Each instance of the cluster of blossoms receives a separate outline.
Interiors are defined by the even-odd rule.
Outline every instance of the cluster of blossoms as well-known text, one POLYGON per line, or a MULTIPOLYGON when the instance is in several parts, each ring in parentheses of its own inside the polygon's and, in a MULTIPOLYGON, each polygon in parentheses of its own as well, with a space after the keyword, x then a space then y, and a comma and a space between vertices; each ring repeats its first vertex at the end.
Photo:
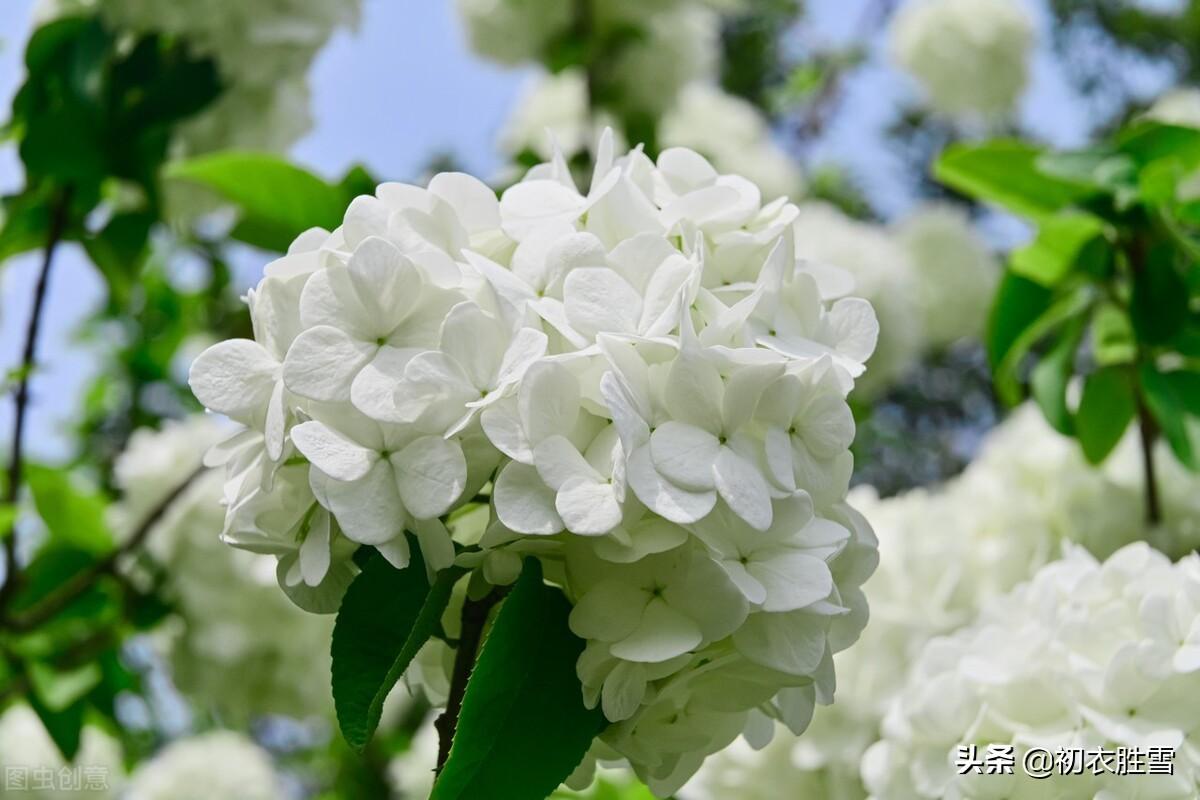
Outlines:
POLYGON ((1011 114, 1026 85, 1034 36, 1033 22, 1022 4, 1011 0, 916 0, 903 5, 896 14, 889 32, 891 52, 898 65, 920 83, 931 108, 952 118, 967 120, 991 120, 1011 114))
MULTIPOLYGON (((218 538, 224 522, 220 504, 224 482, 221 471, 209 469, 194 477, 180 495, 172 500, 146 539, 146 549, 164 569, 166 589, 179 616, 160 631, 159 642, 170 660, 173 679, 179 690, 202 707, 218 711, 223 719, 244 721, 251 715, 283 714, 299 718, 326 714, 330 708, 328 687, 330 620, 300 612, 280 593, 269 561, 225 546, 218 538)), ((161 431, 137 430, 114 465, 115 481, 123 497, 111 510, 111 528, 126 537, 201 465, 204 452, 230 434, 230 427, 212 417, 199 415, 183 420, 166 422, 161 431)))
POLYGON ((887 709, 903 691, 907 670, 930 640, 967 626, 985 605, 1028 579, 1073 542, 1102 558, 1139 539, 1150 538, 1159 549, 1177 555, 1191 551, 1200 540, 1200 482, 1161 445, 1155 453, 1165 525, 1158 531, 1146 531, 1142 519, 1142 471, 1137 433, 1132 430, 1101 470, 1089 467, 1076 441, 1052 431, 1035 405, 1024 405, 988 435, 978 456, 963 474, 936 490, 917 489, 883 500, 869 486, 854 489, 849 501, 872 522, 883 558, 878 569, 864 587, 871 610, 871 621, 856 646, 835 658, 840 691, 838 704, 818 709, 807 735, 801 740, 779 737, 762 753, 733 748, 710 761, 684 794, 690 800, 709 797, 703 787, 740 784, 746 788, 723 795, 733 800, 752 800, 777 785, 776 776, 789 775, 787 785, 819 787, 814 796, 859 800, 865 793, 859 779, 861 754, 877 739, 887 709))
POLYGON ((691 80, 715 77, 718 59, 720 22, 719 10, 736 4, 737 0, 651 0, 645 3, 625 0, 585 3, 562 2, 558 0, 458 0, 459 13, 472 48, 480 55, 506 65, 554 62, 556 50, 578 45, 571 37, 586 36, 594 42, 609 42, 600 78, 627 111, 657 116, 670 106, 679 90, 691 80))
POLYGON ((172 742, 138 767, 133 773, 121 797, 131 800, 275 800, 286 795, 269 753, 245 736, 231 731, 217 730, 172 742))
POLYGON ((1175 564, 1142 542, 1126 546, 1101 564, 1080 548, 1042 569, 1026 584, 987 605, 977 620, 952 636, 932 640, 919 655, 901 693, 883 722, 883 739, 868 750, 863 760, 863 776, 872 798, 1015 797, 1193 797, 1200 780, 1200 753, 1194 744, 1200 719, 1193 704, 1200 690, 1200 557, 1194 554, 1175 564), (1174 749, 1173 774, 1122 775, 1112 768, 1031 778, 1020 770, 1023 754, 1030 749, 1094 748, 1147 750, 1154 747, 1174 749), (981 774, 955 767, 958 745, 1013 745, 1018 766, 1011 775, 981 774))
POLYGON ((202 4, 153 0, 44 0, 43 18, 92 9, 117 28, 142 33, 159 33, 184 39, 197 54, 213 58, 226 87, 212 107, 184 125, 174 146, 182 155, 232 148, 284 151, 310 129, 308 71, 317 54, 337 29, 357 23, 361 0, 257 0, 251 3, 234 0, 202 4))
POLYGON ((276 556, 278 581, 299 605, 332 612, 356 570, 350 556, 358 546, 372 546, 399 569, 410 563, 410 531, 431 570, 457 563, 475 568, 474 580, 502 584, 515 580, 525 556, 537 555, 574 604, 570 628, 588 643, 577 667, 585 699, 614 723, 602 736, 604 753, 625 756, 657 793, 671 793, 711 754, 767 715, 803 731, 814 703, 833 699, 832 654, 854 642, 866 621, 861 586, 877 563, 874 534, 846 501, 854 423, 845 399, 875 345, 879 328, 869 302, 847 296, 848 276, 796 260, 793 223, 799 211, 783 198, 765 204, 752 182, 718 172, 696 152, 669 148, 654 163, 638 149, 618 157, 606 135, 587 191, 578 191, 561 156, 537 167, 500 197, 466 174, 438 174, 426 188, 388 183, 351 204, 339 229, 304 233, 248 296, 256 339, 220 342, 196 359, 189 379, 203 404, 246 427, 214 450, 210 462, 227 465, 225 539, 236 546, 276 556), (468 532, 448 515, 490 492, 487 523, 468 532))

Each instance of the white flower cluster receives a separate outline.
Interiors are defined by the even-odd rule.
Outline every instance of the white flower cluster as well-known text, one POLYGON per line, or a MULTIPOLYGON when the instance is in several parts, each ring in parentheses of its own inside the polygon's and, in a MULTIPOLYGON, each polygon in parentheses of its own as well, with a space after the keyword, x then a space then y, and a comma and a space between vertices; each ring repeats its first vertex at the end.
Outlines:
MULTIPOLYGON (((807 735, 799 741, 780 736, 764 751, 751 756, 738 750, 712 758, 695 782, 696 787, 740 782, 746 789, 724 795, 729 800, 754 800, 778 774, 789 774, 791 783, 821 787, 813 796, 856 799, 865 795, 858 778, 862 753, 879 735, 881 721, 891 703, 902 692, 907 669, 930 640, 966 626, 990 600, 1011 590, 1061 553, 1065 544, 1080 544, 1102 559, 1135 540, 1150 537, 1158 547, 1176 555, 1188 552, 1200 541, 1200 478, 1175 461, 1164 445, 1155 453, 1165 522, 1160 531, 1146 531, 1142 519, 1142 471, 1137 433, 1132 431, 1102 469, 1089 468, 1076 442, 1053 431, 1032 403, 1020 408, 987 436, 979 455, 963 474, 936 490, 919 489, 881 500, 869 486, 851 491, 850 502, 869 519, 878 536, 882 556, 880 567, 863 587, 871 609, 871 622, 856 645, 835 658, 841 695, 835 705, 818 709, 807 735)), ((689 785, 687 799, 710 797, 689 785)))
POLYGON ((286 796, 269 754, 245 736, 229 731, 218 730, 172 742, 135 770, 122 797, 128 800, 274 800, 286 796))
POLYGON ((832 654, 854 642, 867 613, 859 586, 875 567, 875 539, 864 519, 846 505, 854 424, 845 398, 875 345, 878 327, 869 303, 846 295, 848 280, 831 270, 811 271, 794 257, 793 224, 798 211, 783 198, 764 204, 757 188, 744 178, 721 174, 692 150, 668 149, 654 163, 639 150, 617 157, 606 135, 589 189, 579 192, 561 155, 497 197, 485 185, 463 174, 438 174, 426 188, 387 183, 351 204, 340 229, 305 233, 248 296, 256 339, 217 343, 192 364, 191 386, 204 405, 247 426, 210 459, 227 464, 225 538, 237 546, 277 556, 279 581, 298 604, 332 612, 355 569, 349 555, 360 545, 372 546, 400 569, 408 564, 411 531, 432 570, 457 560, 497 585, 515 580, 524 554, 537 553, 575 604, 570 626, 589 644, 577 667, 588 704, 600 704, 613 725, 603 736, 657 791, 670 792, 762 710, 802 730, 815 698, 829 703, 833 690, 832 654), (462 553, 443 522, 490 485, 492 521, 476 547, 462 553))
POLYGON ((891 52, 898 65, 920 83, 932 108, 951 117, 966 120, 991 120, 1011 114, 1027 83, 1034 32, 1033 23, 1023 3, 1012 0, 909 0, 895 15, 889 32, 891 52))
POLYGON ((35 711, 22 703, 6 709, 0 717, 0 772, 4 797, 22 800, 60 800, 66 796, 88 800, 105 800, 116 796, 125 775, 120 744, 96 726, 88 725, 83 728, 80 748, 74 763, 94 768, 105 780, 92 780, 90 786, 84 786, 81 771, 79 785, 60 790, 59 778, 61 770, 69 768, 35 711), (45 785, 45 774, 48 769, 53 777, 50 786, 45 785))
MULTIPOLYGON (((300 718, 326 714, 330 710, 328 644, 332 628, 329 619, 302 613, 280 593, 269 562, 221 543, 223 516, 220 504, 224 481, 220 470, 208 470, 195 477, 184 492, 174 499, 146 538, 146 550, 165 568, 166 590, 180 617, 162 629, 158 640, 170 658, 173 682, 189 699, 234 721, 258 714, 283 714, 300 718)), ((138 429, 115 464, 115 480, 123 499, 112 507, 112 527, 126 537, 199 467, 205 451, 230 434, 230 428, 211 417, 199 416, 165 423, 161 431, 138 429)))
POLYGON ((1124 547, 1102 564, 1081 549, 1072 549, 1062 560, 1046 566, 1027 584, 988 605, 974 623, 951 636, 933 640, 921 652, 900 695, 883 723, 883 738, 863 756, 863 776, 872 798, 1014 797, 1193 798, 1200 781, 1200 753, 1194 744, 1200 718, 1194 705, 1200 693, 1200 556, 1193 554, 1175 564, 1142 542, 1124 547), (1033 779, 1020 770, 1022 753, 1035 746, 1054 752, 1060 748, 1175 748, 1173 775, 1117 775, 1107 771, 1033 779), (1011 775, 958 774, 954 761, 958 744, 1014 744, 1018 766, 1011 775))
POLYGON ((1169 124, 1191 127, 1200 127, 1200 89, 1190 88, 1176 88, 1159 96, 1146 112, 1145 116, 1150 119, 1169 124))
POLYGON ((55 16, 76 11, 95 9, 116 28, 143 33, 156 32, 184 39, 196 54, 213 58, 225 86, 214 105, 183 126, 176 148, 183 153, 192 154, 230 148, 258 149, 279 152, 287 149, 310 128, 307 72, 317 54, 337 29, 357 23, 361 0, 224 0, 202 4, 156 0, 48 0, 41 16, 55 16))
POLYGON ((895 229, 895 235, 916 275, 917 292, 924 343, 927 348, 944 346, 965 338, 978 338, 982 332, 1000 270, 997 260, 972 226, 965 212, 952 206, 935 204, 923 207, 902 221, 895 229))
POLYGON ((459 13, 472 48, 479 54, 503 64, 516 65, 525 62, 546 62, 555 48, 579 48, 582 44, 572 38, 587 37, 583 45, 600 41, 616 43, 599 68, 606 84, 617 88, 621 103, 627 108, 657 116, 672 103, 679 90, 692 79, 714 77, 718 57, 719 15, 716 9, 730 4, 716 0, 651 0, 644 2, 617 0, 583 3, 563 2, 559 0, 458 0, 459 13))

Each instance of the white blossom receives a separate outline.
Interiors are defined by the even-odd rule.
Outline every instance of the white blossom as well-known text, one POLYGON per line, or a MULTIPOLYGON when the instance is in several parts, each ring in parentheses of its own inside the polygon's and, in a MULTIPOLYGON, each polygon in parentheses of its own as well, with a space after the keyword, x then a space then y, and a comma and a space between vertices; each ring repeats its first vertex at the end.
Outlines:
MULTIPOLYGON (((472 585, 515 581, 524 557, 537 556, 574 605, 570 626, 588 645, 577 666, 585 702, 600 706, 614 726, 602 737, 613 758, 625 757, 659 793, 671 793, 712 753, 765 713, 803 731, 814 703, 833 700, 832 654, 854 642, 867 617, 860 586, 875 566, 875 539, 866 522, 846 505, 854 423, 845 399, 875 348, 878 327, 870 303, 851 297, 837 270, 815 271, 796 260, 792 223, 799 212, 783 198, 763 205, 761 192, 745 178, 721 173, 695 151, 671 147, 654 162, 639 149, 618 155, 608 133, 599 142, 593 180, 581 191, 559 151, 499 197, 465 174, 439 174, 426 188, 389 183, 352 202, 339 229, 305 233, 250 296, 256 341, 219 343, 195 360, 190 381, 205 405, 236 418, 245 427, 208 459, 226 465, 224 538, 239 547, 277 556, 279 583, 303 608, 331 612, 355 569, 349 557, 358 546, 375 547, 399 569, 409 564, 414 540, 430 572, 456 563, 473 571, 472 585), (490 496, 481 516, 471 510, 480 490, 490 496)), ((411 682, 435 700, 443 693, 449 649, 435 641, 423 650, 411 682)))
POLYGON ((968 120, 990 120, 1010 114, 1014 109, 1026 85, 1034 36, 1033 23, 1023 4, 1012 0, 911 0, 901 7, 893 19, 889 33, 891 52, 898 65, 919 82, 932 109, 952 117, 968 120))
POLYGON ((242 734, 219 730, 172 742, 138 767, 132 775, 124 795, 129 800, 277 800, 283 793, 281 782, 268 753, 242 734))
POLYGON ((1192 88, 1176 88, 1165 93, 1156 99, 1145 113, 1146 117, 1164 123, 1192 127, 1200 127, 1200 90, 1192 88))
POLYGON ((951 636, 935 639, 922 650, 883 724, 883 737, 863 758, 863 777, 873 798, 1021 796, 1191 797, 1200 778, 1200 758, 1191 744, 1198 718, 1191 706, 1200 684, 1200 559, 1194 553, 1175 565, 1145 543, 1127 545, 1102 564, 1078 547, 1036 573, 1029 583, 987 604, 976 621, 951 636), (1014 745, 1018 762, 1027 748, 1174 748, 1173 775, 1120 776, 1107 772, 1034 780, 1017 768, 1012 776, 959 774, 955 766, 956 745, 977 742, 1014 745))

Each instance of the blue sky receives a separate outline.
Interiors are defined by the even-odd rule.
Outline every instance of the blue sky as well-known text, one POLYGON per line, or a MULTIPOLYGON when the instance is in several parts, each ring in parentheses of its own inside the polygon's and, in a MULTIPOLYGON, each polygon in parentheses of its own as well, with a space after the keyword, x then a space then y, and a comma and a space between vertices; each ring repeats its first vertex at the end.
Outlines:
MULTIPOLYGON (((354 162, 364 161, 376 175, 390 179, 412 179, 436 153, 452 153, 465 169, 486 179, 502 165, 493 145, 496 132, 530 72, 499 69, 469 53, 455 17, 453 0, 366 0, 363 22, 357 31, 338 33, 318 59, 312 71, 314 130, 293 149, 297 160, 326 175, 338 175, 354 162)), ((69 452, 63 431, 77 407, 80 388, 95 370, 95 358, 71 339, 71 333, 101 298, 101 283, 76 247, 63 247, 55 264, 40 351, 43 366, 33 384, 37 404, 31 422, 29 450, 35 457, 56 458, 69 452)), ((870 60, 849 85, 842 113, 808 155, 814 161, 831 160, 848 165, 869 190, 878 207, 889 215, 901 212, 910 201, 904 189, 900 167, 873 138, 895 109, 890 98, 907 96, 906 81, 888 67, 883 45, 877 44, 870 60)), ((1026 129, 1063 147, 1079 144, 1087 134, 1086 111, 1073 96, 1044 46, 1033 62, 1033 83, 1023 102, 1021 116, 1026 129)), ((13 259, 0 270, 0 370, 17 362, 38 262, 36 253, 13 259)), ((6 108, 22 77, 21 54, 30 29, 34 0, 0 1, 0 106, 6 108)), ((842 41, 854 33, 865 0, 811 0, 808 4, 811 38, 802 44, 815 46, 842 41)), ((0 192, 13 191, 22 179, 12 148, 0 150, 0 192)), ((1033 9, 1045 42, 1050 22, 1041 0, 1020 0, 1033 9)), ((0 442, 11 425, 11 403, 0 401, 0 442)), ((256 274, 258 263, 249 263, 246 274, 256 274)))

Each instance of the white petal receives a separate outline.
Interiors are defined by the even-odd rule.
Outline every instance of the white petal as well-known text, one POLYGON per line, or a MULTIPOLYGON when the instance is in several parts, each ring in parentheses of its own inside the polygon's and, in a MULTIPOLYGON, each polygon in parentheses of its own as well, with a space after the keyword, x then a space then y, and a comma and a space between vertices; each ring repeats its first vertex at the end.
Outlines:
POLYGON ((459 172, 447 172, 436 175, 428 184, 428 192, 446 201, 455 211, 459 220, 466 230, 472 233, 499 228, 500 224, 499 202, 493 190, 475 177, 459 172))
POLYGON ((572 270, 567 276, 563 288, 563 301, 568 321, 575 330, 592 339, 600 332, 635 333, 640 319, 642 302, 636 290, 623 278, 611 269, 599 267, 585 267, 572 270))
POLYGON ((749 602, 756 605, 762 604, 767 597, 767 590, 759 580, 750 573, 744 565, 737 561, 720 561, 720 565, 733 583, 749 602))
POLYGON ((654 465, 665 478, 686 489, 697 491, 711 490, 715 487, 714 464, 721 447, 719 440, 711 433, 683 422, 669 421, 660 426, 650 436, 650 447, 654 465))
POLYGON ((256 342, 244 339, 233 339, 216 344, 201 353, 192 364, 189 373, 189 384, 197 398, 205 407, 244 423, 248 424, 265 411, 273 392, 279 371, 279 363, 256 342))
POLYGON ((724 385, 717 367, 701 357, 684 352, 673 362, 668 372, 664 394, 665 405, 673 418, 714 433, 721 430, 722 418, 721 408, 724 394, 724 385))
MULTIPOLYGON (((324 495, 345 536, 352 541, 370 545, 379 545, 401 536, 407 526, 407 517, 396 488, 393 470, 388 463, 380 461, 359 481, 343 482, 325 478, 324 495)), ((320 476, 318 469, 314 471, 314 483, 320 476)))
POLYGON ((560 435, 555 435, 542 440, 533 448, 533 461, 543 482, 557 492, 569 481, 582 479, 593 482, 599 482, 603 480, 569 440, 560 435))
POLYGON ((611 484, 576 477, 562 485, 556 496, 556 508, 568 531, 580 535, 602 535, 616 528, 622 522, 622 509, 616 498, 611 484))
POLYGON ((414 441, 392 456, 391 461, 396 470, 396 479, 402 501, 412 516, 420 520, 431 519, 445 513, 461 495, 466 483, 467 467, 462 449, 458 442, 447 440, 439 436, 425 436, 414 441))
POLYGON ((525 464, 532 464, 533 458, 531 445, 525 434, 515 409, 507 403, 499 403, 484 409, 480 416, 482 429, 491 443, 508 457, 525 464))
POLYGON ((652 463, 649 445, 637 448, 630 456, 627 467, 627 479, 639 500, 651 510, 668 520, 683 525, 695 523, 711 512, 716 502, 717 496, 715 491, 701 492, 691 492, 676 486, 668 481, 659 474, 652 463))
POLYGON ((494 493, 494 502, 499 520, 508 528, 519 533, 545 535, 557 533, 563 530, 563 521, 555 509, 555 492, 542 481, 534 468, 513 461, 503 469, 497 478, 494 493))
POLYGON ((553 180, 532 180, 516 184, 508 189, 503 195, 499 204, 503 230, 515 240, 520 241, 534 229, 551 222, 572 222, 586 209, 586 200, 575 190, 553 180))
POLYGON ((288 389, 301 396, 325 402, 339 402, 349 400, 352 382, 359 370, 373 358, 378 350, 377 345, 353 339, 345 332, 329 326, 319 326, 305 331, 293 342, 283 366, 283 377, 288 389))
POLYGON ((764 531, 770 527, 773 514, 768 486, 760 471, 752 464, 729 448, 723 446, 714 463, 715 486, 719 494, 736 514, 757 530, 764 531))
POLYGON ((548 339, 544 332, 530 328, 521 328, 513 338, 504 354, 497 377, 497 385, 502 386, 521 379, 528 367, 547 353, 548 339))
POLYGON ((299 451, 318 469, 338 481, 355 481, 363 478, 379 459, 379 453, 363 446, 318 421, 308 421, 295 426, 291 431, 292 439, 299 451))
POLYGON ((400 324, 417 304, 422 287, 421 274, 393 243, 381 237, 373 236, 359 244, 350 258, 348 269, 354 293, 369 319, 361 321, 380 336, 385 336, 400 324))
POLYGON ((374 357, 360 370, 351 383, 350 400, 355 408, 372 419, 382 422, 412 422, 417 415, 410 416, 398 404, 398 400, 407 398, 407 394, 400 389, 406 368, 417 352, 413 349, 393 347, 386 345, 378 349, 374 357))
POLYGON ((601 705, 605 718, 611 722, 616 722, 630 718, 638 709, 645 696, 647 684, 645 668, 638 664, 623 661, 619 663, 605 679, 601 696, 601 705))
POLYGON ((793 675, 811 675, 819 665, 826 648, 826 636, 824 628, 813 617, 802 612, 791 612, 783 614, 759 613, 751 614, 742 626, 733 635, 733 641, 739 652, 755 663, 793 675))
POLYGON ((879 325, 873 308, 869 302, 860 298, 843 298, 834 304, 827 319, 827 325, 831 335, 831 344, 841 353, 858 362, 865 362, 873 353, 878 339, 879 325))
POLYGON ((285 389, 282 381, 276 381, 267 409, 264 427, 264 441, 268 457, 273 461, 281 459, 286 431, 287 414, 284 397, 285 389))
POLYGON ((610 649, 613 656, 630 661, 648 663, 661 662, 690 651, 700 645, 703 640, 700 629, 693 620, 672 608, 661 599, 655 598, 647 605, 639 625, 629 636, 615 643, 610 649))
POLYGON ((409 543, 407 537, 403 535, 399 535, 388 541, 374 545, 376 549, 395 569, 405 569, 411 561, 411 555, 409 543))
POLYGON ((766 597, 762 608, 766 611, 789 611, 802 608, 829 596, 833 589, 833 579, 828 566, 823 560, 797 551, 777 550, 772 549, 768 558, 751 561, 747 570, 766 588, 766 597))
POLYGON ((326 575, 331 561, 331 527, 329 514, 320 510, 314 517, 305 539, 300 546, 298 559, 304 583, 310 586, 317 586, 326 575))
POLYGON ((550 361, 541 361, 532 365, 527 371, 518 396, 518 405, 523 426, 530 442, 536 443, 549 436, 557 434, 569 434, 574 427, 580 410, 580 392, 577 378, 561 363, 550 361))
POLYGON ((614 642, 625 638, 635 631, 651 598, 648 593, 616 579, 602 581, 586 591, 579 599, 569 615, 569 627, 578 637, 606 642, 614 642))

